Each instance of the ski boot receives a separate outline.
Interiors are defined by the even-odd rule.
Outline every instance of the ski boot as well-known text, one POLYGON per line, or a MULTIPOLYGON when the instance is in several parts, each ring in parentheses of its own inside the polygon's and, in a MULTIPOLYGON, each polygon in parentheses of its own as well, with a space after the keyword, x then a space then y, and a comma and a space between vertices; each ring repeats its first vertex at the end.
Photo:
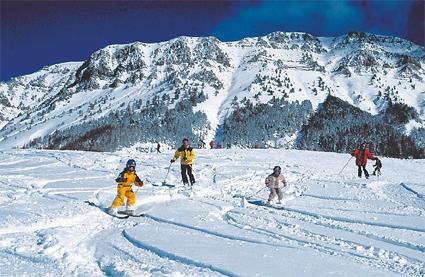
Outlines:
POLYGON ((127 215, 134 216, 135 214, 135 210, 134 206, 127 206, 126 213, 127 215))
POLYGON ((118 210, 119 209, 110 207, 108 210, 108 213, 113 216, 118 216, 118 210))

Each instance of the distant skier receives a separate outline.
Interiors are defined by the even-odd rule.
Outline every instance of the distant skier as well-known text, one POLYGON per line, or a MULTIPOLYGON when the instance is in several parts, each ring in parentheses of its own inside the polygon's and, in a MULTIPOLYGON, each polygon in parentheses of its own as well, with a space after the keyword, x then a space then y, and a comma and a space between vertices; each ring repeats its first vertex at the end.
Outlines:
POLYGON ((381 161, 377 158, 375 163, 376 164, 372 166, 375 167, 373 174, 373 175, 377 175, 379 176, 381 175, 381 171, 382 165, 381 161))
POLYGON ((156 146, 157 153, 161 153, 160 148, 161 147, 158 141, 157 144, 157 148, 156 146))
POLYGON ((117 195, 114 200, 108 212, 113 215, 117 215, 118 211, 118 207, 124 204, 126 198, 127 198, 126 209, 126 213, 130 215, 135 215, 135 208, 134 206, 136 201, 135 194, 132 189, 132 183, 141 188, 144 184, 137 175, 135 170, 136 164, 135 159, 129 159, 126 164, 126 166, 122 172, 118 176, 115 180, 118 183, 117 188, 117 195))
POLYGON ((366 171, 367 160, 369 159, 373 160, 377 160, 377 158, 373 156, 373 154, 368 150, 368 146, 366 143, 362 143, 360 149, 355 149, 352 154, 356 159, 356 164, 358 167, 358 177, 362 178, 362 169, 367 180, 369 178, 369 174, 367 170, 366 171))
POLYGON ((210 149, 214 149, 214 141, 210 141, 209 145, 210 147, 210 149))
POLYGON ((200 149, 203 148, 201 149, 205 148, 205 143, 201 138, 198 143, 198 148, 200 149))
POLYGON ((281 204, 281 200, 283 199, 283 195, 282 188, 287 186, 287 183, 284 177, 281 173, 281 167, 276 165, 273 169, 273 173, 268 176, 265 180, 266 187, 267 186, 270 190, 270 194, 268 198, 267 204, 269 205, 276 195, 278 196, 278 204, 281 204))
POLYGON ((187 175, 189 176, 190 183, 190 188, 192 188, 195 183, 195 179, 193 174, 192 171, 192 165, 195 155, 194 150, 191 146, 190 148, 189 140, 185 137, 182 141, 182 146, 177 149, 174 156, 171 160, 171 163, 175 162, 179 157, 181 160, 181 173, 182 179, 184 186, 185 186, 189 185, 189 183, 187 175))

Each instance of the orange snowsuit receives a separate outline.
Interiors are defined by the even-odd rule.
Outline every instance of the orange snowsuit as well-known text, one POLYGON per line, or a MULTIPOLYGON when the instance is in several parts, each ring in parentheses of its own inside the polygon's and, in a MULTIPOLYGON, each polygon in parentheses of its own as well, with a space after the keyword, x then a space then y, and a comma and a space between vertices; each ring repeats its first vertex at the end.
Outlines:
POLYGON ((127 206, 133 207, 136 201, 135 194, 132 189, 133 182, 137 186, 142 187, 144 184, 137 175, 135 171, 130 171, 124 168, 124 171, 119 174, 115 181, 118 182, 117 191, 117 195, 113 202, 111 206, 113 208, 117 208, 124 204, 125 200, 125 197, 127 197, 127 206))

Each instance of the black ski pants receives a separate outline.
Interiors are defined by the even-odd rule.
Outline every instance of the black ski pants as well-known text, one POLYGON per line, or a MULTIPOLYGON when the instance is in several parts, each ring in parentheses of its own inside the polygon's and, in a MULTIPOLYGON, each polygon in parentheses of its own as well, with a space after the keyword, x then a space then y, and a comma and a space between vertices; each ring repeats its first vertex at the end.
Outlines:
POLYGON ((374 170, 373 175, 379 175, 377 176, 381 175, 381 172, 379 167, 376 167, 374 170))
POLYGON ((358 165, 358 177, 362 177, 362 170, 363 170, 365 177, 368 178, 369 176, 369 174, 367 170, 366 169, 366 165, 358 165))
POLYGON ((189 182, 187 176, 188 175, 190 180, 190 184, 193 185, 195 183, 195 179, 193 174, 192 171, 192 165, 181 164, 181 170, 182 180, 184 184, 188 184, 189 182))

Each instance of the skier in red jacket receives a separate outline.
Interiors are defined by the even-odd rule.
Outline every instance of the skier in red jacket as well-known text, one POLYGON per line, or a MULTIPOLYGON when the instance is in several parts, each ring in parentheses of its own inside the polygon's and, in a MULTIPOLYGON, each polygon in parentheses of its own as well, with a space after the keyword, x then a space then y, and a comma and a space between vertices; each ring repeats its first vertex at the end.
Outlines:
POLYGON ((373 156, 373 154, 368 150, 368 146, 366 143, 362 143, 360 149, 355 149, 352 154, 356 159, 356 164, 358 167, 358 175, 361 179, 362 175, 362 169, 367 180, 369 176, 369 174, 367 170, 366 171, 367 160, 369 159, 373 160, 377 160, 377 158, 373 156))

